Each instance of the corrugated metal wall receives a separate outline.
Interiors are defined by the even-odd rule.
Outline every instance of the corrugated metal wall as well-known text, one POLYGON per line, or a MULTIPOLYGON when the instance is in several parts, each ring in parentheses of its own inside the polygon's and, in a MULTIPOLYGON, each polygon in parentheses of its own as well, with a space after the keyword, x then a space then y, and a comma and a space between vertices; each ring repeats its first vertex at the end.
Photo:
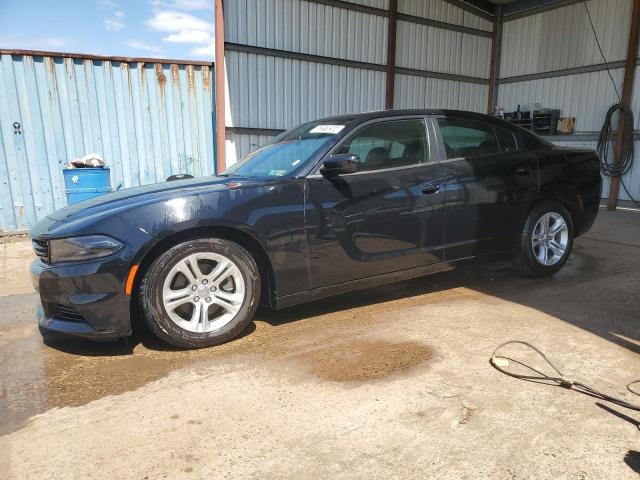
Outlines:
POLYGON ((386 50, 387 19, 383 17, 309 1, 289 0, 232 0, 225 3, 225 41, 227 42, 323 56, 327 57, 382 64, 386 61, 386 50))
POLYGON ((398 0, 398 12, 402 14, 406 14, 420 17, 483 30, 488 31, 492 31, 492 22, 460 8, 448 2, 440 0, 398 0))
POLYGON ((487 104, 487 91, 488 87, 484 85, 447 80, 398 74, 396 78, 394 87, 395 91, 394 102, 394 108, 442 108, 468 110, 485 112, 487 104))
MULTIPOLYGON (((592 32, 584 5, 580 2, 575 4, 520 18, 505 21, 503 27, 498 98, 497 103, 507 111, 514 111, 519 104, 531 108, 537 103, 544 107, 561 109, 562 115, 576 117, 576 132, 591 134, 579 136, 572 142, 555 142, 561 145, 574 145, 596 148, 596 133, 600 130, 608 107, 618 101, 611 79, 602 65, 604 63, 592 32), (578 69, 568 72, 562 72, 568 69, 578 69)), ((611 64, 611 75, 620 92, 623 79, 623 62, 625 58, 632 6, 632 0, 589 0, 587 4, 607 62, 611 64)), ((635 198, 640 198, 640 151, 636 142, 635 168, 625 176, 623 180, 635 198)), ((635 82, 633 108, 636 119, 636 129, 640 128, 640 76, 637 70, 635 82)), ((603 197, 608 195, 609 179, 605 178, 603 197)), ((620 199, 629 199, 621 188, 620 199)))
MULTIPOLYGON (((603 63, 583 4, 580 2, 569 6, 505 22, 503 28, 500 72, 502 77, 508 77, 603 63)), ((625 59, 632 5, 631 0, 592 0, 587 2, 589 10, 605 56, 608 62, 620 61, 625 59)))
MULTIPOLYGON (((309 0, 225 0, 225 31, 228 96, 227 101, 227 152, 227 165, 233 163, 274 136, 268 130, 283 130, 302 122, 326 116, 383 109, 385 104, 388 9, 388 0, 361 0, 335 3, 309 0)), ((398 21, 396 66, 404 70, 396 75, 394 108, 458 108, 485 111, 486 107, 490 42, 486 32, 492 29, 491 22, 442 0, 398 0, 398 11, 404 16, 398 21), (440 74, 469 77, 468 81, 464 78, 438 78, 440 74), (422 19, 445 23, 424 25, 422 19)))
POLYGON ((111 180, 113 188, 124 188, 163 181, 172 173, 211 175, 214 171, 213 109, 211 67, 205 64, 173 64, 133 62, 100 59, 2 54, 0 60, 0 231, 14 230, 30 226, 48 213, 66 205, 62 173, 63 164, 89 153, 99 153, 111 168, 111 180), (14 121, 21 125, 21 134, 14 131, 14 121))
POLYGON ((340 66, 329 65, 241 52, 227 52, 227 71, 230 78, 240 81, 229 81, 229 93, 231 104, 231 117, 228 126, 235 127, 249 127, 271 129, 286 129, 302 122, 335 114, 382 109, 384 104, 385 72, 340 66), (245 76, 245 73, 254 70, 253 74, 245 76))
POLYGON ((397 52, 396 65, 400 67, 446 73, 488 79, 489 75, 489 63, 491 48, 491 39, 470 34, 433 27, 405 21, 399 21, 397 27, 397 52))

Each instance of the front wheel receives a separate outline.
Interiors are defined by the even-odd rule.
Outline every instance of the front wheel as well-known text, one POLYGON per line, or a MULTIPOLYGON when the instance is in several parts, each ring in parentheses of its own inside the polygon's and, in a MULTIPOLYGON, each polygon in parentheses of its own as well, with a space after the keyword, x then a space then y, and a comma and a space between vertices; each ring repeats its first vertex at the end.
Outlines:
POLYGON ((555 202, 545 202, 534 207, 525 221, 519 237, 514 260, 514 267, 517 272, 528 277, 543 277, 552 275, 559 271, 567 260, 573 245, 574 232, 570 214, 562 204, 555 202))
POLYGON ((182 348, 197 348, 213 346, 230 340, 237 336, 248 326, 257 308, 260 297, 260 280, 257 266, 252 256, 238 244, 224 239, 209 238, 186 241, 172 247, 158 257, 146 272, 140 287, 140 300, 145 319, 153 333, 166 342, 182 348))

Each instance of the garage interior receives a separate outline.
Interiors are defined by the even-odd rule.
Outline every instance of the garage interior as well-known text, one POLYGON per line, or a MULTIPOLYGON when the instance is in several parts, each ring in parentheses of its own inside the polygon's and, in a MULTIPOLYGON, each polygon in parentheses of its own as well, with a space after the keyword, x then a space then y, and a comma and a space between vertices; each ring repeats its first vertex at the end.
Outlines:
MULTIPOLYGON (((243 478, 636 479, 640 473, 639 413, 564 388, 517 380, 497 372, 489 362, 494 347, 512 338, 528 341, 540 348, 569 376, 635 404, 640 401, 624 387, 640 375, 640 213, 631 198, 640 199, 640 161, 635 161, 619 182, 604 176, 603 207, 592 230, 577 240, 567 265, 553 278, 531 280, 515 276, 508 262, 492 262, 348 294, 277 312, 259 310, 250 330, 238 340, 210 349, 183 352, 164 345, 142 328, 128 341, 100 344, 71 339, 43 346, 34 321, 37 296, 30 284, 28 265, 33 257, 30 242, 8 237, 0 239, 0 360, 0 478, 243 478)), ((497 107, 534 128, 534 109, 544 115, 575 118, 575 133, 543 134, 552 143, 595 149, 609 106, 620 102, 633 112, 632 141, 639 152, 640 93, 638 43, 640 0, 520 0, 494 3, 480 0, 216 0, 218 51, 215 75, 217 171, 224 169, 286 129, 304 121, 337 114, 391 108, 449 108, 491 113, 497 107)), ((541 368, 545 366, 524 350, 514 348, 513 355, 541 368)))
MULTIPOLYGON (((391 108, 447 108, 492 113, 497 106, 515 121, 518 108, 525 113, 518 122, 557 144, 595 149, 606 114, 611 104, 622 103, 634 112, 636 148, 640 97, 635 66, 638 62, 638 5, 633 0, 594 0, 590 1, 524 0, 504 2, 441 0, 361 0, 350 2, 335 0, 310 1, 302 0, 224 0, 224 28, 217 28, 217 41, 224 46, 225 70, 216 70, 218 169, 233 163, 288 128, 303 122, 333 115, 391 108), (575 117, 575 133, 557 134, 557 117, 575 117)), ((612 209, 618 197, 626 207, 640 196, 640 168, 631 168, 622 178, 627 191, 614 180, 613 195, 609 195, 609 178, 605 178, 603 195, 612 209)))

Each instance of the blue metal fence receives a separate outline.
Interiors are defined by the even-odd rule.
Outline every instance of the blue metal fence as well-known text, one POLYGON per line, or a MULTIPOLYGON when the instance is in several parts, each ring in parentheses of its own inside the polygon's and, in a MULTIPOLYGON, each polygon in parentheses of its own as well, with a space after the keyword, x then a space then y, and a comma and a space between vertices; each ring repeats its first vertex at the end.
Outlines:
POLYGON ((215 169, 212 65, 204 63, 146 59, 125 59, 39 52, 0 51, 0 232, 27 228, 47 214, 66 205, 62 168, 66 163, 90 153, 99 153, 111 169, 112 188, 117 189, 164 181, 170 174, 212 175, 215 169))

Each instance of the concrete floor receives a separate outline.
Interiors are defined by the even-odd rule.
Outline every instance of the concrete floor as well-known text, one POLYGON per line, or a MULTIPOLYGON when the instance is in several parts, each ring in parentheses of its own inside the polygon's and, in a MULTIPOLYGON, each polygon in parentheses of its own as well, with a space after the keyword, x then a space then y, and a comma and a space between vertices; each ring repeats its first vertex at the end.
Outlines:
MULTIPOLYGON (((516 380, 493 370, 488 361, 494 346, 510 338, 530 341, 542 348, 569 376, 639 404, 624 386, 640 375, 640 212, 601 213, 593 231, 577 241, 568 265, 554 278, 538 280, 519 279, 502 263, 486 264, 351 294, 275 313, 259 312, 253 327, 240 339, 220 347, 198 351, 175 351, 144 333, 129 341, 104 345, 75 340, 44 346, 33 323, 37 297, 30 289, 25 270, 31 255, 28 242, 1 245, 0 337, 0 478, 28 479, 63 478, 171 479, 222 478, 416 478, 567 479, 638 478, 640 467, 640 413, 607 404, 565 389, 516 380)), ((511 350, 522 359, 534 360, 520 350, 511 350)))

